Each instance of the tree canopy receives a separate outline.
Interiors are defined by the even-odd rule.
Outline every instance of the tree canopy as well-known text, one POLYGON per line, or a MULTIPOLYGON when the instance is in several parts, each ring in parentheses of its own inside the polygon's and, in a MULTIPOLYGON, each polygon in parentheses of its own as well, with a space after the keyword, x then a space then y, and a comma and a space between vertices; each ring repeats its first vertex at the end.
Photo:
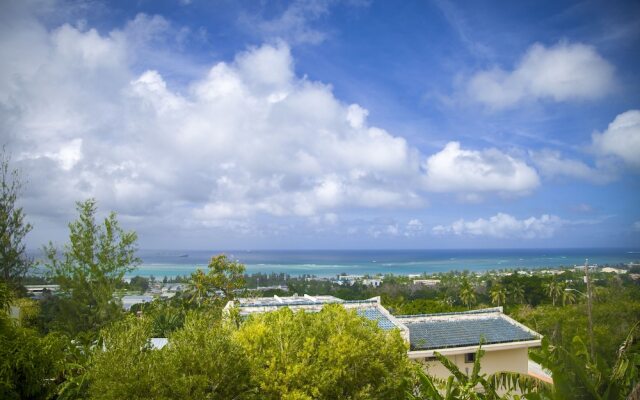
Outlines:
POLYGON ((10 160, 3 147, 0 157, 0 278, 15 289, 20 284, 21 280, 29 270, 33 264, 26 252, 26 245, 24 241, 27 234, 32 230, 32 226, 25 219, 25 214, 22 207, 18 206, 18 198, 22 185, 20 178, 19 171, 10 167, 9 162, 10 160))
POLYGON ((46 257, 46 267, 51 278, 58 283, 63 294, 60 298, 59 307, 60 316, 56 321, 59 328, 73 335, 80 333, 96 334, 106 323, 116 318, 120 312, 120 306, 112 296, 118 283, 122 281, 125 273, 134 269, 140 261, 135 254, 137 236, 135 232, 126 232, 120 226, 114 212, 110 213, 100 225, 96 220, 97 206, 94 198, 77 203, 78 219, 69 224, 69 243, 65 245, 61 255, 51 242, 44 250, 46 257))

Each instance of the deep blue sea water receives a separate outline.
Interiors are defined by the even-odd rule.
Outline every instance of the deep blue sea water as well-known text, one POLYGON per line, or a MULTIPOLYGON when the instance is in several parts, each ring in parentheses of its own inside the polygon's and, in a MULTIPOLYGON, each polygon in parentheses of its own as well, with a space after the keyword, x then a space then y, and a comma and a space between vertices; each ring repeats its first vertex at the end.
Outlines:
POLYGON ((138 252, 143 261, 142 265, 129 275, 153 276, 157 277, 183 275, 188 275, 197 268, 205 268, 211 256, 223 253, 232 259, 245 264, 248 273, 261 273, 281 272, 293 275, 307 274, 327 277, 342 273, 361 275, 367 274, 390 273, 400 275, 469 270, 476 271, 522 268, 528 269, 583 265, 587 257, 590 264, 604 265, 627 264, 631 262, 640 262, 640 249, 616 249, 493 249, 441 250, 317 250, 203 251, 186 250, 182 251, 144 250, 138 252))

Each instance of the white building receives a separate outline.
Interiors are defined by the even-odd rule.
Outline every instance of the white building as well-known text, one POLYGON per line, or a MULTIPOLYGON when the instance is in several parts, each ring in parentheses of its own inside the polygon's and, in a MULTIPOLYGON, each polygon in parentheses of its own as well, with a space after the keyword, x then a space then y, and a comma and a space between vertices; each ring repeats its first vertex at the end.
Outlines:
POLYGON ((416 285, 420 285, 428 287, 435 287, 439 285, 441 280, 437 279, 415 279, 417 280, 413 280, 413 284, 416 285))
POLYGON ((408 354, 410 358, 424 363, 430 374, 443 378, 448 376, 449 372, 433 355, 437 352, 449 359, 464 373, 469 373, 473 366, 475 354, 481 344, 485 353, 481 362, 482 373, 490 374, 501 371, 508 371, 529 374, 528 348, 540 346, 542 336, 504 314, 501 307, 466 312, 397 316, 398 321, 408 328, 410 348, 408 354))
POLYGON ((623 269, 608 267, 603 267, 601 271, 605 273, 612 273, 619 274, 623 274, 628 272, 627 270, 623 269))
POLYGON ((282 297, 243 298, 228 302, 224 310, 228 313, 231 308, 237 308, 240 316, 273 311, 287 306, 293 310, 320 311, 325 304, 338 303, 349 309, 353 309, 364 318, 376 321, 381 329, 388 330, 397 329, 409 345, 408 357, 412 359, 424 363, 430 374, 440 378, 449 377, 449 371, 433 356, 437 351, 458 366, 461 371, 466 372, 473 366, 473 359, 480 343, 485 353, 481 363, 482 372, 489 374, 500 371, 510 371, 533 375, 546 380, 551 380, 538 366, 528 361, 528 348, 540 346, 542 336, 504 314, 501 307, 464 312, 398 316, 393 316, 381 305, 379 297, 357 301, 347 301, 331 296, 303 296, 282 297))
POLYGON ((155 298, 153 296, 143 295, 126 295, 128 296, 123 296, 121 300, 123 308, 127 311, 129 311, 133 305, 152 302, 155 298))
POLYGON ((366 286, 377 287, 379 287, 382 283, 382 279, 368 278, 364 278, 366 279, 362 279, 362 284, 366 286))

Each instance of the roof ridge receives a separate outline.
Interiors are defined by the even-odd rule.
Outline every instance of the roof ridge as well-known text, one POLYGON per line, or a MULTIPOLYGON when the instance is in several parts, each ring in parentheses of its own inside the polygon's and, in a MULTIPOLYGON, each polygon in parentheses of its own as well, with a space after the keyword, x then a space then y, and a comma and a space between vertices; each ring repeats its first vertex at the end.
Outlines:
POLYGON ((494 307, 488 308, 475 310, 463 311, 456 312, 434 313, 418 314, 400 315, 394 316, 397 318, 405 318, 428 317, 440 316, 459 315, 466 315, 483 314, 494 313, 498 312, 499 313, 503 313, 503 307, 494 307))

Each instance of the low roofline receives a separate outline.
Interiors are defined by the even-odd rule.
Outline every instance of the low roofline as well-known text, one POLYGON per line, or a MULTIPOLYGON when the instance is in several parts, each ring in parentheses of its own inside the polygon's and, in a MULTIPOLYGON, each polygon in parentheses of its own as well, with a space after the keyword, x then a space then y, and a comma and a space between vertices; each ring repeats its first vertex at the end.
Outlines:
MULTIPOLYGON (((408 355, 410 359, 418 359, 428 357, 433 357, 435 352, 437 352, 443 355, 456 355, 476 352, 480 346, 478 345, 474 345, 470 346, 446 348, 424 350, 409 350, 408 355)), ((482 349, 486 351, 495 351, 522 348, 537 347, 541 345, 541 339, 537 339, 535 340, 508 342, 492 344, 482 345, 482 349)))
POLYGON ((401 319, 404 318, 410 318, 433 317, 465 315, 485 314, 490 313, 503 313, 503 308, 504 307, 500 306, 496 307, 481 309, 465 311, 451 312, 439 313, 417 314, 399 315, 395 317, 401 319))

